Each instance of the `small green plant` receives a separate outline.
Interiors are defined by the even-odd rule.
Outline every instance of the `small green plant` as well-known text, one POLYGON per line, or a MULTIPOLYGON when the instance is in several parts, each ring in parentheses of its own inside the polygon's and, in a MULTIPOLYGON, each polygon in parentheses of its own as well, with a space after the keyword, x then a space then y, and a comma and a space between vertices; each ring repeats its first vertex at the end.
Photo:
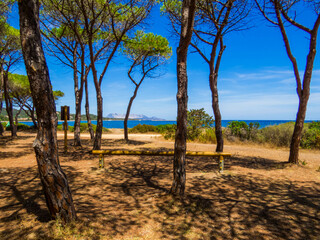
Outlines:
POLYGON ((204 107, 200 109, 191 109, 187 114, 187 139, 190 140, 194 140, 198 138, 202 132, 202 129, 206 129, 211 128, 214 122, 213 118, 204 111, 204 107))
POLYGON ((306 166, 307 164, 307 163, 304 159, 302 162, 301 160, 301 165, 306 166))

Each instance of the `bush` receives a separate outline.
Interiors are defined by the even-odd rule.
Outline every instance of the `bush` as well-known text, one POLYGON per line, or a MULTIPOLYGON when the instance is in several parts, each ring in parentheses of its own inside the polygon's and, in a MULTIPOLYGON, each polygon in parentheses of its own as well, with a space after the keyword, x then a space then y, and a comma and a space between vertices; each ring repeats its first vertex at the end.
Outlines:
POLYGON ((210 143, 215 144, 217 143, 216 139, 215 130, 212 128, 208 128, 210 129, 205 129, 200 135, 198 138, 198 141, 202 143, 210 143))
POLYGON ((259 141, 262 143, 266 142, 275 146, 282 147, 289 147, 290 145, 294 127, 294 122, 289 122, 282 124, 273 126, 269 126, 264 128, 260 130, 259 135, 259 141))
POLYGON ((318 120, 317 122, 313 122, 311 123, 305 124, 304 128, 304 132, 301 140, 301 144, 300 144, 302 148, 311 149, 320 149, 320 123, 318 120))
POLYGON ((190 140, 194 140, 198 138, 202 132, 202 129, 206 129, 211 128, 214 122, 213 118, 205 112, 203 108, 199 109, 191 109, 187 114, 187 139, 190 140))
POLYGON ((143 124, 144 125, 139 124, 134 127, 130 129, 129 128, 129 133, 142 133, 153 132, 157 132, 157 130, 156 126, 143 124))
MULTIPOLYGON (((81 133, 88 132, 89 132, 89 128, 87 123, 80 123, 80 131, 81 133)), ((103 133, 107 133, 111 131, 110 130, 104 127, 103 126, 102 131, 103 133)), ((61 124, 57 126, 57 130, 58 130, 62 131, 63 129, 63 124, 61 124)), ((74 132, 74 126, 68 126, 68 131, 73 132, 74 132)), ((92 124, 93 131, 96 131, 96 125, 92 124)))
POLYGON ((168 124, 166 125, 161 125, 157 126, 159 130, 159 132, 163 135, 165 139, 173 139, 175 138, 176 128, 177 130, 177 125, 175 124, 168 124))
MULTIPOLYGON (((18 123, 17 127, 17 131, 23 131, 32 130, 36 128, 34 126, 30 126, 22 123, 18 123)), ((11 131, 12 128, 10 124, 8 127, 5 127, 5 124, 4 126, 6 130, 7 131, 11 131)))
POLYGON ((250 122, 249 125, 246 122, 242 121, 230 121, 227 127, 230 130, 226 132, 228 134, 227 137, 231 136, 240 138, 240 140, 248 140, 255 139, 259 129, 260 125, 259 123, 255 122, 254 123, 250 122))

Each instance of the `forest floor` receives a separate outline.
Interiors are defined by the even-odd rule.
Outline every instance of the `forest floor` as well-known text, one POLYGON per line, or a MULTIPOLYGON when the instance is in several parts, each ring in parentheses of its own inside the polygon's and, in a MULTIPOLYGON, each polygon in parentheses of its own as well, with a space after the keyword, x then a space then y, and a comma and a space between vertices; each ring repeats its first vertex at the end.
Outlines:
MULTIPOLYGON (((73 135, 69 132, 68 153, 63 153, 63 133, 59 131, 59 154, 62 167, 68 177, 78 218, 78 221, 63 227, 58 220, 51 220, 47 210, 37 170, 35 155, 32 146, 36 133, 19 133, 17 138, 11 139, 8 133, 0 139, 0 240, 27 239, 320 239, 320 151, 301 150, 300 154, 301 166, 286 164, 289 153, 288 149, 278 149, 244 144, 240 145, 233 144, 225 146, 225 152, 231 152, 233 157, 226 159, 224 174, 218 174, 218 162, 207 157, 187 157, 187 179, 184 199, 179 199, 168 194, 172 180, 172 157, 160 156, 105 156, 105 169, 98 169, 98 157, 90 154, 91 146, 88 134, 82 134, 82 147, 75 148, 72 144, 73 135)), ((114 129, 111 133, 103 134, 102 149, 172 150, 174 145, 173 141, 166 141, 158 134, 131 134, 129 144, 123 141, 122 131, 114 129)), ((215 145, 208 144, 188 143, 188 150, 199 151, 214 151, 215 145)))

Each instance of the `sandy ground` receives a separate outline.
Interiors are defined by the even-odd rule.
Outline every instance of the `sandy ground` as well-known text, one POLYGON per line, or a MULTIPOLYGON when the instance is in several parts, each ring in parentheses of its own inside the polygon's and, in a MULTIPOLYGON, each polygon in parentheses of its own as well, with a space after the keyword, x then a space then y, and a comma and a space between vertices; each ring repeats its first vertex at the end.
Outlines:
MULTIPOLYGON (((98 157, 90 154, 91 147, 88 134, 82 134, 83 144, 82 148, 75 148, 72 143, 73 134, 68 134, 68 153, 63 153, 63 132, 58 132, 60 164, 68 177, 80 223, 68 230, 62 228, 54 221, 50 221, 41 189, 32 143, 35 137, 35 133, 19 133, 19 138, 11 140, 8 136, 0 138, 0 239, 218 239, 320 239, 320 152, 303 150, 300 154, 301 166, 293 166, 286 163, 289 154, 288 149, 275 149, 266 147, 249 145, 225 145, 225 151, 232 154, 231 158, 226 159, 224 173, 219 175, 217 160, 204 157, 187 157, 187 176, 186 195, 183 201, 179 201, 168 194, 172 179, 172 157, 107 156, 104 170, 98 170, 98 157)), ((102 149, 172 150, 174 145, 173 141, 166 141, 158 134, 129 134, 130 143, 123 142, 123 132, 118 129, 103 135, 102 149)), ((214 151, 215 145, 210 144, 188 143, 188 150, 197 151, 214 151)))

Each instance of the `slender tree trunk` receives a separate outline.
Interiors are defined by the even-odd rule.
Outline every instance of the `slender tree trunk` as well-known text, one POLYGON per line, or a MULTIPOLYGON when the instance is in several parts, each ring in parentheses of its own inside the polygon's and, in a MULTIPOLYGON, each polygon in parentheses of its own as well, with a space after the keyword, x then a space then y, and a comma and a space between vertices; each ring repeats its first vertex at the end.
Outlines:
POLYGON ((214 114, 215 120, 215 132, 217 141, 216 152, 223 152, 223 143, 222 126, 222 122, 220 110, 219 105, 218 91, 217 84, 217 75, 214 71, 210 73, 209 79, 210 87, 212 95, 212 106, 214 114))
POLYGON ((102 129, 103 125, 103 100, 100 87, 98 88, 96 88, 97 100, 97 123, 95 135, 93 147, 94 150, 100 150, 101 148, 102 129))
POLYGON ((90 134, 90 139, 93 140, 94 138, 94 133, 91 121, 90 113, 89 108, 89 100, 88 83, 86 78, 85 82, 85 86, 86 100, 85 107, 87 120, 89 132, 90 134))
POLYGON ((310 93, 310 85, 312 77, 313 67, 314 62, 316 54, 316 43, 317 31, 320 24, 320 17, 316 26, 313 30, 311 34, 311 38, 310 42, 309 53, 307 57, 307 62, 304 74, 303 81, 303 89, 298 93, 299 99, 299 106, 296 119, 294 130, 291 142, 290 147, 289 163, 299 164, 299 148, 301 140, 304 123, 307 109, 307 104, 309 99, 310 93))
POLYGON ((34 105, 31 109, 30 107, 30 115, 35 128, 37 128, 37 121, 35 115, 35 108, 34 105))
POLYGON ((16 115, 15 116, 15 125, 18 126, 18 117, 20 114, 22 110, 22 107, 20 107, 20 108, 16 115))
POLYGON ((11 130, 11 135, 12 137, 16 137, 17 135, 17 129, 15 123, 14 125, 13 111, 13 107, 12 100, 9 94, 8 89, 8 72, 4 73, 4 79, 3 83, 4 87, 4 94, 6 105, 6 109, 8 116, 10 124, 11 130))
POLYGON ((305 118, 306 114, 308 98, 309 98, 309 93, 307 96, 303 96, 303 97, 299 99, 299 106, 296 119, 293 135, 291 140, 290 149, 289 161, 290 163, 299 164, 299 150, 301 139, 304 123, 305 118))
POLYGON ((187 128, 187 102, 188 104, 187 85, 188 81, 187 74, 187 59, 188 47, 190 43, 192 35, 194 22, 195 6, 196 0, 184 0, 182 4, 182 17, 181 32, 179 46, 177 49, 177 81, 178 85, 177 100, 178 107, 177 118, 177 129, 175 137, 174 155, 173 168, 173 181, 170 192, 175 195, 178 194, 182 197, 184 195, 186 178, 185 161, 186 146, 187 128))
MULTIPOLYGON (((77 146, 81 146, 80 130, 81 114, 81 109, 83 94, 83 79, 81 78, 80 88, 78 88, 78 81, 75 80, 75 105, 76 110, 74 128, 74 145, 77 146)), ((74 73, 74 78, 78 78, 77 74, 78 73, 74 73)), ((76 68, 75 72, 78 70, 76 68)))
POLYGON ((37 136, 33 144, 35 152, 41 181, 48 209, 52 217, 59 217, 65 222, 69 222, 76 219, 76 214, 71 193, 66 176, 60 166, 58 153, 57 134, 56 128, 57 126, 57 118, 55 104, 48 70, 44 54, 42 47, 39 22, 39 0, 19 0, 20 30, 22 51, 29 81, 34 104, 36 108, 38 121, 38 127, 37 136))
POLYGON ((138 90, 140 86, 141 85, 136 85, 136 87, 133 95, 130 99, 127 109, 124 121, 124 138, 127 142, 129 140, 128 137, 128 127, 127 125, 131 109, 132 105, 133 102, 137 95, 138 90))

